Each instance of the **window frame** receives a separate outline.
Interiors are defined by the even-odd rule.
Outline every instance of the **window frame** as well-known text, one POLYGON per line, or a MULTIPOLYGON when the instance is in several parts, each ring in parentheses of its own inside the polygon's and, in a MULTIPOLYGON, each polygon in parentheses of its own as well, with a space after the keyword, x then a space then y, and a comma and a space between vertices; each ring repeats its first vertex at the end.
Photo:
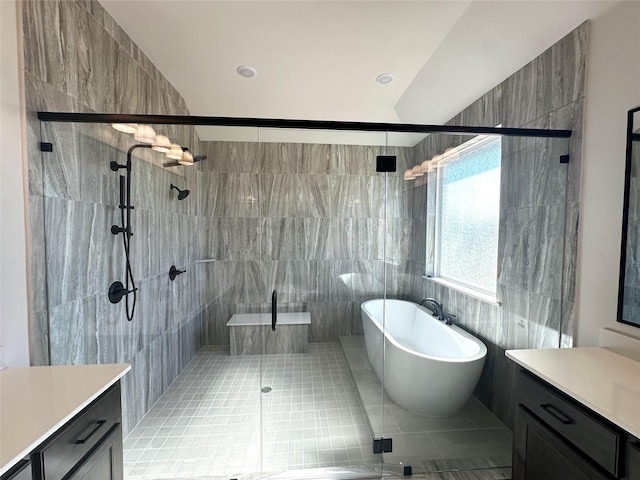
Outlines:
MULTIPOLYGON (((502 175, 502 137, 493 135, 479 135, 444 153, 438 158, 435 170, 435 187, 436 191, 435 200, 435 215, 433 261, 433 273, 429 278, 439 283, 492 302, 496 302, 498 281, 497 270, 499 259, 496 252, 496 274, 494 291, 490 291, 468 283, 441 275, 441 249, 443 194, 443 181, 444 167, 458 158, 468 153, 494 142, 498 142, 500 146, 500 175, 502 175)), ((499 217, 500 213, 498 210, 498 239, 499 237, 499 217)))

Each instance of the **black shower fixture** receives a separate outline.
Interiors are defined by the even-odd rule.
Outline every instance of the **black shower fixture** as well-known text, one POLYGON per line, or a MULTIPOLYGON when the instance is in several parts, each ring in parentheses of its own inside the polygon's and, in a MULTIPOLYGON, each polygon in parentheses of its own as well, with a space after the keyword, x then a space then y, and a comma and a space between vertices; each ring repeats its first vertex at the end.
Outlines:
POLYGON ((182 200, 186 198, 190 193, 190 190, 186 189, 182 190, 173 184, 170 185, 170 190, 173 189, 174 189, 178 191, 178 200, 182 200))
POLYGON ((171 281, 174 281, 177 276, 182 274, 186 272, 186 269, 180 270, 175 267, 175 265, 171 265, 169 272, 169 277, 171 281))

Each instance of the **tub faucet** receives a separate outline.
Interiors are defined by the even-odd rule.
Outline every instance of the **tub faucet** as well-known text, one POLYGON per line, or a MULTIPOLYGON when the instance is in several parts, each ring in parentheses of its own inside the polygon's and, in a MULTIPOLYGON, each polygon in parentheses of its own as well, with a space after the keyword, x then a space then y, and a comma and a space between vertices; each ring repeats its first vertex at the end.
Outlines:
POLYGON ((446 320, 445 319, 443 314, 443 310, 441 304, 432 298, 424 298, 420 303, 420 305, 424 306, 432 311, 432 315, 442 321, 446 320))

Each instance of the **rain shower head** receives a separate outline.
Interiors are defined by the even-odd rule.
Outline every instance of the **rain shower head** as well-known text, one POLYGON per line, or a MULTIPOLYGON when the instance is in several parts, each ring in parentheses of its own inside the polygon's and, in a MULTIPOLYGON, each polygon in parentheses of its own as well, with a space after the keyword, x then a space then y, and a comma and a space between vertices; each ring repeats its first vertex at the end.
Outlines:
POLYGON ((187 189, 182 190, 176 186, 172 184, 170 185, 170 189, 174 189, 178 191, 178 200, 182 200, 186 198, 190 193, 191 192, 187 189))

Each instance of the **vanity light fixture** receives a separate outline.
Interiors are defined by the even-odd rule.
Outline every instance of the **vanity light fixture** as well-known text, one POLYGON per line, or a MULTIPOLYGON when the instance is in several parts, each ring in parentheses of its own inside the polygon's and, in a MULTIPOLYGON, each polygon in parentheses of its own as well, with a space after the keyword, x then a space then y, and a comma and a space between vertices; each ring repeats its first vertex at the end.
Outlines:
POLYGON ((403 175, 404 180, 414 180, 415 178, 412 172, 412 169, 409 169, 404 172, 404 177, 403 175))
POLYGON ((416 177, 423 176, 424 174, 421 167, 422 166, 416 165, 411 170, 413 176, 416 177))

